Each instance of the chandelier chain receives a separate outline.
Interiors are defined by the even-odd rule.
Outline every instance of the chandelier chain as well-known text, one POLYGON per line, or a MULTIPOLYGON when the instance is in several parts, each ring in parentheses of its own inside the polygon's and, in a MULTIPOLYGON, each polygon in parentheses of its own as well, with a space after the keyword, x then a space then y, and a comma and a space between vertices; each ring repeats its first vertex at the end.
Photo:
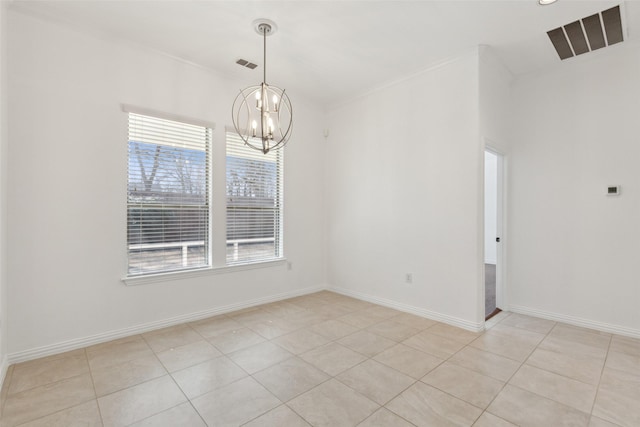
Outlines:
POLYGON ((267 29, 264 23, 262 27, 263 39, 263 81, 266 85, 266 45, 267 29))

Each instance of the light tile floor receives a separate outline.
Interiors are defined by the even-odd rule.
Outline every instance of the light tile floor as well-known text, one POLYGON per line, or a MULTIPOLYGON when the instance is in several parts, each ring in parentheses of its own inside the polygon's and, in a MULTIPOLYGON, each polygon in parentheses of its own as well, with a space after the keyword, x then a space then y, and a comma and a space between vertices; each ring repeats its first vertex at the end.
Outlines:
POLYGON ((640 426, 640 340, 603 333, 518 314, 501 313, 487 323, 488 331, 478 334, 330 292, 320 292, 105 343, 11 366, 3 386, 0 405, 2 427, 75 426, 295 426, 479 426, 483 427, 520 426, 640 426))

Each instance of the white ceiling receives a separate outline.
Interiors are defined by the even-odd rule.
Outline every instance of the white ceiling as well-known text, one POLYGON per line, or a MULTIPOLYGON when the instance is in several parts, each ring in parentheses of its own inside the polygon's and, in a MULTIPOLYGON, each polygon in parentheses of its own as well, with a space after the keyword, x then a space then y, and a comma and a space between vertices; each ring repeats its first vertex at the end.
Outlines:
MULTIPOLYGON (((55 20, 87 31, 121 39, 161 51, 254 84, 262 80, 262 40, 252 27, 254 19, 267 18, 277 22, 278 32, 267 39, 267 82, 286 88, 289 93, 299 92, 325 106, 331 106, 376 87, 418 72, 445 59, 468 51, 478 45, 490 45, 515 76, 553 66, 558 66, 560 62, 546 34, 549 30, 622 3, 626 43, 633 39, 640 17, 640 1, 559 0, 550 6, 539 6, 537 0, 359 1, 223 1, 59 0, 12 0, 11 7, 15 10, 55 20), (234 64, 239 57, 261 65, 253 71, 234 64)), ((582 56, 602 54, 597 51, 582 56)))

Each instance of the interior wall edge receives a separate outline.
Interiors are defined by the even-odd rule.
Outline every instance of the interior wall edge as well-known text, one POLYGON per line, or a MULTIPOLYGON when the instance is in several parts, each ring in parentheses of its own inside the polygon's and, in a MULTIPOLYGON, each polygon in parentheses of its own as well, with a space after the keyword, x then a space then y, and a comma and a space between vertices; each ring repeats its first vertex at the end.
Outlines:
POLYGON ((10 366, 9 362, 8 355, 5 354, 1 361, 0 362, 0 390, 3 386, 7 375, 9 364, 10 366))
POLYGON ((202 319, 264 304, 275 302, 324 290, 326 288, 321 287, 310 287, 245 301, 183 315, 173 317, 158 321, 149 322, 135 326, 75 339, 9 354, 4 358, 2 368, 2 380, 8 366, 14 364, 62 353, 121 338, 148 332, 159 329, 202 319))
POLYGON ((453 55, 436 62, 425 68, 393 80, 381 83, 372 88, 359 93, 347 98, 345 98, 336 103, 325 106, 325 112, 330 113, 339 110, 363 99, 402 84, 426 74, 433 72, 441 68, 446 67, 459 61, 466 59, 471 56, 477 58, 479 54, 479 48, 476 46, 466 49, 453 55))
POLYGON ((556 321, 576 326, 614 334, 635 338, 640 338, 640 329, 632 328, 620 325, 616 325, 564 314, 556 313, 525 306, 517 305, 510 305, 507 310, 516 313, 556 321))
POLYGON ((8 43, 7 16, 8 6, 7 2, 0 2, 0 237, 0 356, 1 361, 0 386, 6 374, 8 345, 7 320, 8 316, 7 291, 8 284, 7 279, 7 244, 6 240, 7 230, 7 200, 8 170, 8 81, 7 49, 8 43))
POLYGON ((481 332, 485 330, 485 325, 484 321, 480 322, 474 322, 448 315, 414 306, 387 299, 374 296, 340 287, 328 286, 327 290, 368 302, 387 307, 433 320, 474 332, 481 332))

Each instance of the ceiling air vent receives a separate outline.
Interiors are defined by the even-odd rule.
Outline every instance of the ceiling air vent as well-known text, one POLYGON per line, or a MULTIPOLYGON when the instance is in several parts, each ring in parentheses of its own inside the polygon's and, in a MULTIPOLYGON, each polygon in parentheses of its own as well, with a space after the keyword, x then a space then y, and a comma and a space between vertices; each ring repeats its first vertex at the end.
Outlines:
POLYGON ((620 6, 616 6, 607 10, 557 28, 547 32, 548 35, 560 58, 562 60, 623 41, 623 32, 620 11, 620 6))
POLYGON ((246 67, 250 69, 255 69, 257 66, 257 64, 249 62, 249 61, 243 59, 239 59, 235 62, 238 64, 242 66, 246 67))

